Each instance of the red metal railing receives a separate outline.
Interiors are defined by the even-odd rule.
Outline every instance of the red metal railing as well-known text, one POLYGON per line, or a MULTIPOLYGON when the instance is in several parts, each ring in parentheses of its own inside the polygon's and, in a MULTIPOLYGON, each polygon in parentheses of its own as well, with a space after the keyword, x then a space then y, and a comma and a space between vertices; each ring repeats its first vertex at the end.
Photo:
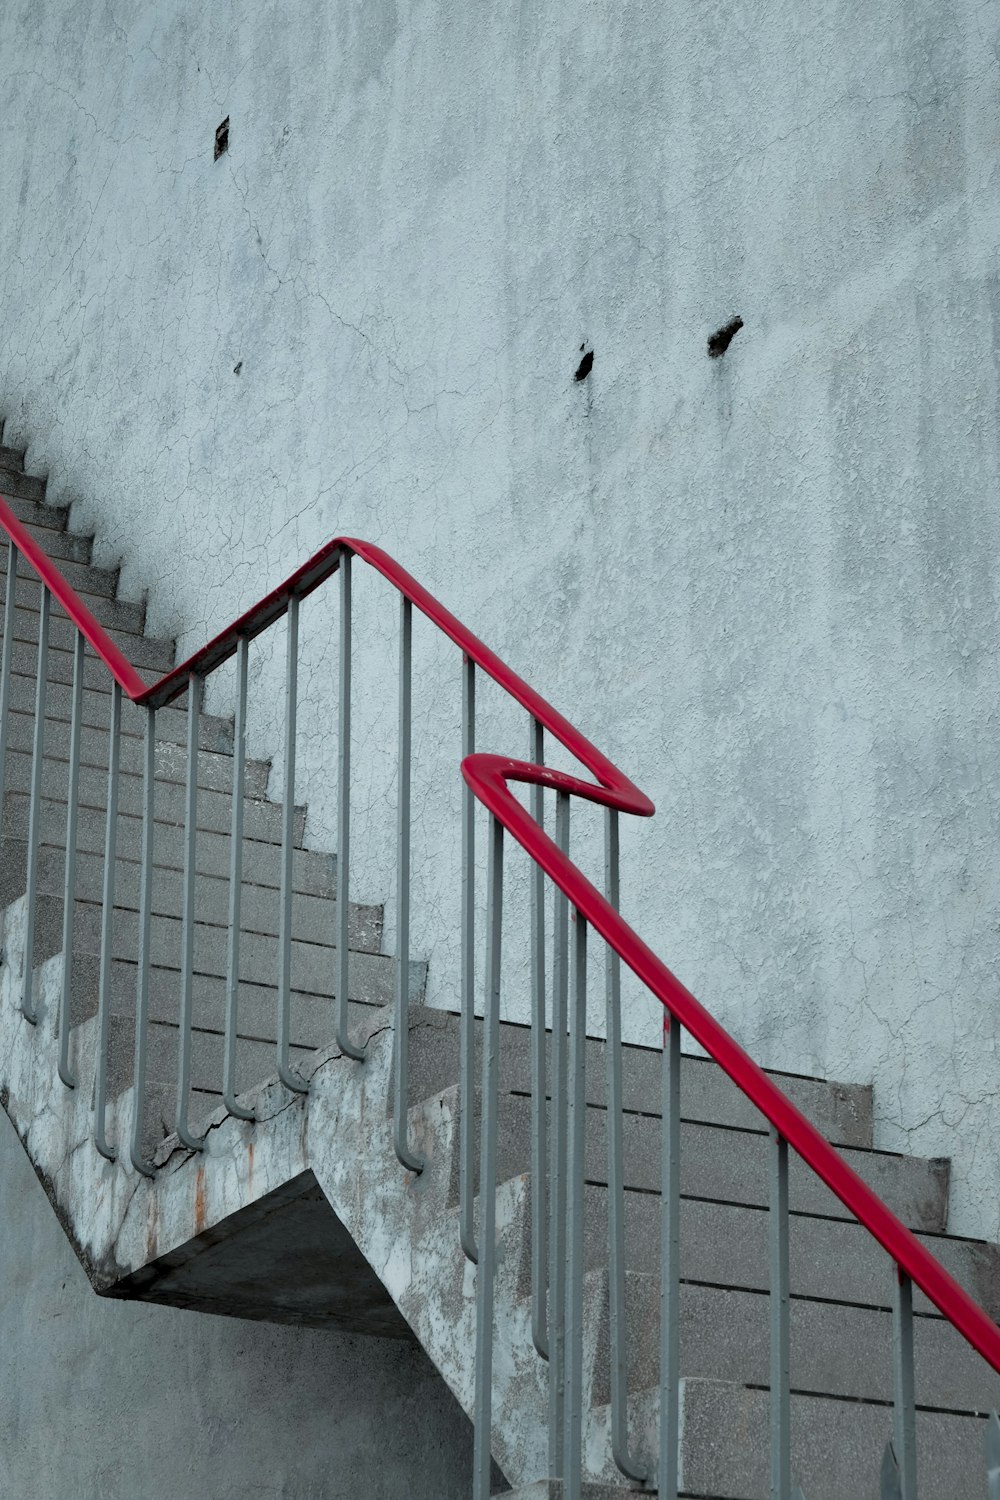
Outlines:
POLYGON ((654 805, 618 768, 382 549, 357 538, 335 537, 283 583, 182 664, 147 686, 0 496, 0 525, 92 646, 129 698, 144 706, 159 708, 186 692, 191 674, 205 675, 236 652, 239 640, 256 636, 283 614, 291 597, 303 598, 336 571, 344 548, 372 566, 553 735, 596 779, 596 784, 538 765, 489 753, 470 754, 462 764, 462 774, 476 797, 502 824, 674 1018, 704 1048, 743 1093, 944 1316, 998 1373, 1000 1369, 1000 1329, 713 1017, 700 1004, 538 824, 509 789, 510 782, 538 785, 638 816, 652 816, 654 805))

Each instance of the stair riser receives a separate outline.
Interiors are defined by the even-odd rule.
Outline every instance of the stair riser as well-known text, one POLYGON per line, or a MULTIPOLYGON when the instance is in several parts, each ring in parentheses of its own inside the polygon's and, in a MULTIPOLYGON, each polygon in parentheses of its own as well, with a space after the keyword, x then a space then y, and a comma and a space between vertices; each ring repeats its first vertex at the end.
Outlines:
MULTIPOLYGON (((39 500, 27 499, 0 488, 0 492, 17 518, 25 525, 47 530, 64 531, 68 520, 68 507, 47 504, 39 500)), ((7 469, 6 474, 12 472, 7 469)))
MULTIPOLYGON (((114 598, 117 592, 119 577, 119 570, 84 565, 68 559, 61 559, 58 570, 77 593, 110 598, 114 598)), ((17 570, 18 588, 17 601, 37 607, 38 587, 38 576, 29 562, 24 558, 19 558, 17 570)), ((3 545, 0 539, 0 598, 6 599, 6 583, 9 553, 9 547, 3 545)), ((46 553, 51 556, 48 546, 43 547, 46 553)))
MULTIPOLYGON (((292 937, 307 943, 328 945, 336 931, 337 907, 335 899, 296 892, 292 907, 292 937)), ((278 890, 242 881, 241 930, 275 936, 278 932, 278 890)), ((196 888, 196 910, 198 922, 207 926, 228 929, 230 881, 227 877, 199 875, 196 888)), ((381 946, 382 915, 379 906, 351 903, 350 947, 375 953, 381 946)), ((182 910, 183 876, 180 870, 155 869, 152 884, 152 909, 155 915, 168 918, 182 910)), ((76 881, 78 914, 91 903, 100 909, 103 893, 103 861, 98 855, 78 855, 76 881)), ((136 863, 117 862, 114 905, 121 910, 137 911, 141 871, 136 863)), ((62 903, 64 858, 60 851, 44 850, 39 861, 39 892, 62 903)), ((84 927, 79 926, 77 937, 82 943, 84 927)), ((22 844, 20 856, 23 870, 24 857, 22 844)))
MULTIPOLYGON (((197 769, 199 789, 227 795, 231 792, 234 768, 232 756, 200 749, 197 769)), ((158 740, 156 748, 157 779, 167 783, 186 786, 187 770, 186 747, 158 740)), ((70 725, 64 722, 46 719, 45 758, 57 767, 61 761, 63 768, 52 773, 68 785, 68 760, 70 745, 70 725)), ((81 764, 106 779, 109 754, 109 734, 100 728, 84 727, 81 733, 81 764)), ((13 713, 8 720, 8 750, 30 757, 32 752, 33 717, 13 713)), ((121 774, 137 778, 144 772, 144 744, 137 736, 122 736, 119 745, 121 774)), ((245 797, 257 800, 266 800, 270 771, 269 763, 249 759, 245 764, 245 797)))
MULTIPOLYGON (((767 1207, 769 1187, 769 1140, 765 1135, 687 1122, 681 1128, 681 1189, 684 1194, 725 1202, 767 1207)), ((933 1232, 945 1229, 948 1177, 946 1163, 845 1148, 842 1154, 909 1227, 933 1232)), ((632 1114, 624 1117, 625 1187, 656 1193, 660 1184, 661 1121, 632 1114)), ((502 1104, 499 1149, 499 1180, 531 1169, 531 1124, 530 1099, 507 1097, 502 1104)), ((849 1217, 837 1199, 798 1158, 792 1158, 789 1175, 790 1207, 796 1211, 842 1218, 849 1217)), ((589 1182, 606 1183, 608 1170, 607 1111, 589 1108, 587 1112, 585 1174, 589 1182)))
MULTIPOLYGON (((796 1295, 885 1308, 892 1306, 892 1264, 873 1238, 856 1223, 795 1214, 790 1221, 791 1291, 796 1295)), ((766 1292, 770 1289, 768 1212, 762 1209, 683 1199, 681 1211, 681 1274, 684 1278, 717 1285, 766 1292)), ((1000 1247, 972 1241, 931 1236, 927 1241, 929 1248, 968 1292, 995 1320, 1000 1319, 1000 1247)), ((660 1197, 654 1194, 626 1192, 626 1269, 658 1276, 660 1197)), ((607 1189, 593 1185, 585 1189, 585 1252, 587 1268, 597 1270, 607 1265, 607 1189)), ((915 1293, 915 1305, 921 1313, 932 1310, 923 1295, 915 1293)))
MULTIPOLYGON (((872 1088, 776 1075, 779 1083, 818 1129, 837 1145, 872 1146, 872 1088)), ((767 1123, 714 1063, 686 1055, 682 1064, 681 1098, 684 1118, 765 1131, 767 1123)), ((459 1077, 460 1025, 458 1015, 435 1010, 428 1018, 428 1027, 414 1036, 411 1053, 411 1097, 415 1101, 438 1093, 459 1077)), ((662 1051, 629 1045, 624 1053, 623 1088, 625 1108, 656 1114, 661 1093, 662 1051)), ((506 1023, 502 1026, 501 1088, 508 1092, 531 1094, 530 1028, 506 1023)), ((606 1046, 600 1039, 588 1039, 586 1051, 586 1102, 603 1107, 608 1099, 606 1046)), ((550 1045, 546 1039, 546 1078, 551 1079, 550 1045)), ((476 1048, 481 1048, 482 1022, 476 1020, 476 1048)))
MULTIPOLYGON (((45 553, 59 565, 63 559, 89 566, 91 562, 93 542, 93 537, 45 526, 27 525, 27 529, 32 538, 45 553)), ((3 553, 3 567, 6 571, 9 548, 9 540, 4 533, 0 538, 0 547, 3 553)), ((24 562, 24 570, 28 570, 28 564, 24 562)))
MULTIPOLYGON (((89 611, 105 629, 122 631, 131 634, 142 635, 144 627, 145 610, 143 605, 131 601, 121 600, 105 594, 76 590, 89 611)), ((29 565, 25 561, 23 568, 19 565, 15 602, 17 607, 26 611, 39 609, 41 584, 37 577, 29 574, 29 565)), ((54 605, 53 612, 59 607, 54 605)))
MULTIPOLYGON (((685 1493, 721 1500, 766 1500, 771 1493, 769 1470, 769 1402, 767 1394, 711 1382, 688 1381, 682 1392, 682 1485, 685 1493)), ((809 1397, 792 1397, 792 1475, 810 1500, 879 1500, 882 1454, 893 1430, 892 1408, 822 1400, 809 1397)), ((950 1500, 981 1500, 986 1490, 984 1449, 985 1421, 978 1418, 917 1413, 917 1453, 921 1495, 950 1500)))
POLYGON ((26 475, 17 467, 0 468, 0 495, 5 499, 15 497, 41 501, 45 495, 46 482, 44 478, 26 475))
MULTIPOLYGON (((103 847, 103 831, 106 820, 106 779, 94 774, 94 785, 85 771, 81 776, 80 835, 79 846, 96 852, 103 847)), ((119 790, 119 850, 123 858, 139 858, 141 842, 141 784, 137 778, 122 777, 119 790)), ((246 798, 244 812, 246 838, 279 845, 282 839, 282 809, 278 804, 246 798)), ((174 784, 156 783, 154 855, 160 827, 183 831, 185 815, 184 789, 174 784)), ((200 793, 197 808, 197 832, 228 836, 231 822, 230 798, 214 791, 200 793)), ((64 842, 66 814, 65 792, 60 796, 56 789, 54 797, 44 797, 40 822, 41 841, 57 845, 64 842)), ((3 836, 14 839, 27 838, 29 799, 26 793, 13 791, 4 798, 3 836)), ((294 809, 292 843, 300 848, 304 838, 305 809, 294 809)))
MULTIPOLYGON (((174 664, 175 648, 173 642, 131 631, 117 629, 107 632, 135 667, 157 676, 169 670, 174 664)), ((54 607, 50 616, 48 682, 71 682, 73 668, 72 656, 78 632, 75 624, 54 607)), ((40 621, 37 596, 31 608, 16 609, 13 637, 15 644, 13 660, 15 670, 34 679, 37 674, 37 649, 40 621)), ((85 684, 98 691, 109 674, 88 645, 85 669, 85 684)))
MULTIPOLYGON (((855 1399, 891 1400, 893 1392, 892 1359, 892 1315, 888 1312, 795 1299, 791 1304, 791 1386, 797 1390, 855 1399)), ((684 1284, 681 1289, 681 1374, 763 1387, 769 1385, 770 1303, 768 1295, 684 1284)), ((916 1392, 922 1405, 970 1411, 987 1410, 1000 1396, 999 1378, 943 1319, 921 1317, 915 1321, 916 1392)), ((659 1284, 655 1276, 627 1278, 627 1339, 630 1391, 652 1388, 659 1379, 659 1284)), ((606 1277, 598 1275, 587 1290, 604 1310, 596 1337, 596 1363, 592 1392, 593 1405, 611 1401, 606 1277)))
MULTIPOLYGON (((107 732, 110 720, 111 678, 105 671, 100 686, 83 692, 82 724, 107 732)), ((199 744, 201 749, 228 755, 233 751, 233 720, 207 714, 201 716, 199 744)), ((156 737, 158 743, 187 744, 187 714, 183 709, 165 708, 156 713, 156 737)), ((69 724, 72 708, 72 693, 69 683, 54 683, 50 680, 47 688, 46 725, 54 721, 69 724)), ((34 674, 30 679, 22 675, 13 675, 11 681, 11 708, 13 714, 34 718, 35 700, 34 674)), ((122 732, 124 737, 143 739, 147 712, 125 699, 122 704, 122 732)))

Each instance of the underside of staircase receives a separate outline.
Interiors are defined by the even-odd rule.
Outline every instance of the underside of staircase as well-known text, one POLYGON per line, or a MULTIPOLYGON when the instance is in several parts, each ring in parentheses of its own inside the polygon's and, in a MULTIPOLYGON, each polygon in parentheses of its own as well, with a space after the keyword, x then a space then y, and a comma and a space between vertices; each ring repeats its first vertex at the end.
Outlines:
MULTIPOLYGON (((237 1077, 243 1120, 224 1107, 222 1089, 232 810, 233 721, 204 714, 200 728, 191 1121, 206 1143, 194 1152, 174 1134, 182 931, 186 713, 169 707, 158 712, 148 1063, 143 1142, 156 1170, 147 1177, 98 1153, 93 1140, 111 680, 101 662, 88 656, 84 687, 70 1059, 78 1086, 67 1090, 58 1075, 73 625, 55 609, 52 620, 33 980, 36 1026, 21 1016, 39 592, 36 579, 19 574, 0 854, 0 1099, 96 1292, 232 1316, 418 1340, 468 1414, 474 1410, 477 1268, 463 1251, 459 1223, 459 1015, 423 1005, 425 964, 409 965, 409 1131, 423 1171, 402 1168, 393 1143, 392 956, 383 951, 381 906, 350 906, 350 1031, 363 1063, 335 1044, 337 870, 334 856, 305 848, 305 812, 294 810, 291 1060, 310 1092, 292 1092, 275 1075, 275 1013, 282 806, 268 798, 269 764, 250 760, 246 769, 237 1077)), ((682 1081, 680 1494, 710 1500, 760 1500, 769 1494, 768 1124, 712 1061, 684 1056, 682 1081)), ((875 1500, 892 1414, 892 1283, 887 1257, 826 1187, 793 1157, 789 1182, 793 1470, 806 1500, 875 1500)), ((507 1023, 500 1028, 496 1302, 491 1452, 509 1487, 524 1497, 563 1496, 562 1483, 549 1479, 547 1367, 532 1341, 532 1079, 528 1029, 507 1023)), ((662 1053, 624 1047, 625 1225, 629 1422, 633 1449, 655 1463, 659 1376, 662 1053)), ((782 1074, 782 1088, 994 1320, 1000 1318, 1000 1247, 947 1235, 948 1163, 875 1150, 871 1089, 782 1074)), ((921 1494, 963 1500, 984 1495, 983 1437, 1000 1381, 920 1294, 914 1322, 921 1494)), ((631 1488, 611 1457, 606 1044, 585 1043, 584 1496, 594 1500, 631 1488)), ((127 1143, 135 1110, 132 1069, 140 882, 142 716, 124 705, 117 878, 112 940, 108 1140, 127 1143)), ((91 565, 91 541, 67 530, 68 511, 44 503, 44 481, 24 474, 22 453, 0 446, 0 492, 135 667, 150 676, 173 666, 173 644, 146 636, 142 607, 117 598, 117 574, 91 565)))

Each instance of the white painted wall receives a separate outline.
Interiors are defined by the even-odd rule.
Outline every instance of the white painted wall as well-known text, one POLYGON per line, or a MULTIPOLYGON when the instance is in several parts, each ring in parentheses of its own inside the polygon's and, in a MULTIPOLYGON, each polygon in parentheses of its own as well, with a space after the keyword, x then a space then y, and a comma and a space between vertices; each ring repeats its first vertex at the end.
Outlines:
MULTIPOLYGON (((80 528, 99 528, 105 556, 125 556, 124 590, 149 590, 152 622, 193 648, 337 531, 361 534, 387 547, 638 779, 659 811, 625 838, 626 907, 645 936, 761 1062, 876 1082, 880 1144, 955 1157, 954 1228, 1000 1236, 998 1034, 1000 758, 997 751, 998 323, 1000 13, 973 0, 827 0, 821 6, 423 3, 199 5, 6 1, 0 27, 0 409, 80 528), (723 360, 708 360, 705 338, 736 312, 747 322, 723 360), (231 152, 212 162, 213 129, 230 115, 231 152), (589 381, 571 378, 584 341, 596 350, 589 381)), ((415 945, 430 954, 435 998, 450 999, 455 956, 458 669, 428 646, 419 680, 415 945)), ((379 898, 391 889, 394 602, 359 602, 358 891, 379 898)), ((301 785, 317 847, 332 838, 333 594, 309 607, 301 785)), ((525 726, 487 704, 480 745, 522 752, 525 726)), ((263 705, 254 732, 262 752, 280 744, 263 705)), ((635 1000, 627 1030, 649 1035, 657 1018, 635 1000)), ((277 665, 259 666, 262 704, 275 699, 277 665)))

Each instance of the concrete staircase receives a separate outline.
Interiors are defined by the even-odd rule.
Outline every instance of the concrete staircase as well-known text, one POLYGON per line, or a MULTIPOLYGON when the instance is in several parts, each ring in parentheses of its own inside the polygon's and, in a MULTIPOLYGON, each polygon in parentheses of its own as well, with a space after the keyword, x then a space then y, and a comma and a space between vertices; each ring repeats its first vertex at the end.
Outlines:
MULTIPOLYGON (((99 1156, 91 1138, 110 680, 101 662, 87 662, 71 1055, 81 1086, 68 1092, 56 1078, 71 642, 68 622, 53 619, 35 986, 40 1024, 31 1028, 19 1014, 38 585, 19 578, 7 789, 0 831, 0 1098, 97 1292, 243 1317, 419 1339, 466 1411, 473 1409, 476 1271, 461 1251, 458 1230, 458 1017, 421 1006, 424 966, 411 966, 410 1132, 427 1165, 418 1176, 399 1167, 392 1141, 391 957, 382 952, 382 912, 376 904, 351 906, 352 1035, 368 1047, 361 1065, 332 1046, 336 867, 332 857, 303 848, 304 814, 298 810, 293 940, 293 1064, 312 1083, 308 1097, 288 1092, 273 1075, 280 807, 267 799, 268 764, 247 764, 239 1061, 241 1103, 254 1109, 253 1122, 231 1118, 221 1103, 233 725, 206 715, 201 730, 192 1123, 209 1131, 203 1153, 187 1151, 171 1133, 176 1095, 185 713, 167 709, 158 714, 156 821, 148 1143, 158 1168, 152 1180, 99 1156)), ((759 1500, 768 1494, 768 1215, 766 1123, 712 1063, 685 1057, 682 1072, 682 1494, 722 1500, 759 1500)), ((793 1470, 807 1500, 874 1499, 891 1422, 891 1264, 820 1182, 793 1163, 791 1185, 793 1470)), ((530 1322, 530 1076, 527 1031, 502 1026, 493 1455, 518 1496, 562 1496, 561 1484, 547 1480, 547 1365, 533 1352, 530 1322)), ((870 1088, 785 1076, 781 1086, 994 1318, 1000 1317, 1000 1247, 947 1236, 948 1163, 876 1151, 870 1088)), ((654 1455, 658 1404, 660 1052, 625 1048, 627 1284, 631 1434, 635 1451, 654 1455)), ((921 1494, 963 1500, 984 1495, 983 1416, 1000 1402, 1000 1381, 943 1320, 918 1298, 916 1349, 921 1494)), ((591 1040, 586 1054, 586 1496, 592 1500, 628 1489, 610 1459, 605 1047, 591 1040)), ((117 574, 91 566, 90 542, 66 531, 67 511, 44 505, 44 483, 23 473, 20 453, 0 446, 0 490, 137 668, 159 674, 173 663, 173 645, 146 637, 142 608, 116 598, 117 574)), ((141 717, 126 705, 114 946, 111 1140, 127 1141, 133 1113, 131 1032, 136 976, 141 717)))

